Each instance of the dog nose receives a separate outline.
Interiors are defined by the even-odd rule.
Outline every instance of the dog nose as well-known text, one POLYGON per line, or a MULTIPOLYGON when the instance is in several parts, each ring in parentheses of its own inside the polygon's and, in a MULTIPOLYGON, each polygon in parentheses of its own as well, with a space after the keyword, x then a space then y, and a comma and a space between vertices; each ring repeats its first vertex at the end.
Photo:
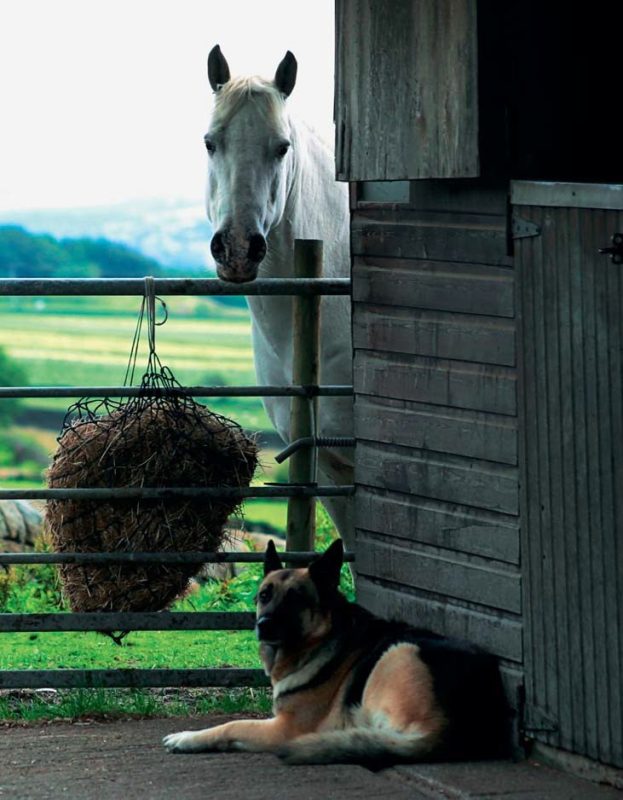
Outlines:
POLYGON ((270 641, 275 639, 275 633, 276 629, 272 615, 265 614, 256 620, 256 634, 258 639, 270 641))
POLYGON ((225 248, 224 237, 221 232, 217 232, 213 236, 210 247, 213 258, 218 262, 222 261, 224 257, 225 253, 225 248))
POLYGON ((262 261, 266 254, 267 247, 265 237, 260 234, 254 234, 249 238, 248 259, 253 262, 258 263, 262 261))

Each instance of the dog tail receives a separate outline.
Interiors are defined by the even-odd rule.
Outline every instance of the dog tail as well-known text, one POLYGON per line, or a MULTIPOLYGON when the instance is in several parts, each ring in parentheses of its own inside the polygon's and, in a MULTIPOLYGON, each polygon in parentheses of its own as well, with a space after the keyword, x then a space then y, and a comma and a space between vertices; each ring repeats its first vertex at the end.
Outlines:
POLYGON ((369 727, 357 727, 344 730, 309 734, 298 737, 279 749, 277 754, 286 764, 298 764, 360 763, 370 768, 380 768, 389 764, 418 761, 428 756, 439 742, 439 735, 426 735, 415 732, 405 733, 381 730, 369 727))

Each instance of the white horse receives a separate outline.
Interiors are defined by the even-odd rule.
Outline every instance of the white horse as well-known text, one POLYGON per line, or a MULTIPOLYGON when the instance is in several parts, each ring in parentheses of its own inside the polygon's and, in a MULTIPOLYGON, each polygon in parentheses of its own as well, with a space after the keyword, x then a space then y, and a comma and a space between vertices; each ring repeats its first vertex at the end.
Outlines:
MULTIPOLYGON (((211 248, 221 280, 240 283, 256 279, 293 277, 294 239, 321 239, 324 243, 323 277, 348 277, 350 273, 348 187, 335 181, 333 152, 309 127, 290 116, 286 102, 296 81, 297 61, 289 51, 280 63, 272 82, 256 77, 233 78, 218 45, 208 55, 208 77, 215 94, 213 112, 205 143, 208 153, 206 211, 214 231, 211 248)), ((247 298, 251 313, 255 369, 259 384, 287 385, 292 383, 292 298, 259 296, 247 298)), ((350 306, 348 297, 322 297, 321 304, 320 383, 349 385, 352 381, 352 360, 350 306)), ((348 397, 319 398, 317 434, 323 436, 353 436, 352 400, 348 397)), ((353 483, 352 451, 320 449, 318 459, 319 481, 340 485, 353 483)), ((328 498, 322 500, 347 544, 353 545, 352 499, 328 498)), ((289 438, 290 398, 280 397, 265 399, 267 413, 284 442, 289 438)))

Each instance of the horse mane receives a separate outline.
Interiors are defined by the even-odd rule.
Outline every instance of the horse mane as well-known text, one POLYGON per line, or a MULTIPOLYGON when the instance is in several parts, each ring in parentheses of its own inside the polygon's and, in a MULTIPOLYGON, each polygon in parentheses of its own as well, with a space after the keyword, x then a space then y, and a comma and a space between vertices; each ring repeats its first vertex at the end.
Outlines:
POLYGON ((221 87, 215 96, 215 100, 211 126, 212 130, 224 128, 246 102, 251 102, 255 104, 265 118, 277 125, 282 117, 285 110, 285 98, 272 82, 258 76, 244 76, 231 79, 221 87))

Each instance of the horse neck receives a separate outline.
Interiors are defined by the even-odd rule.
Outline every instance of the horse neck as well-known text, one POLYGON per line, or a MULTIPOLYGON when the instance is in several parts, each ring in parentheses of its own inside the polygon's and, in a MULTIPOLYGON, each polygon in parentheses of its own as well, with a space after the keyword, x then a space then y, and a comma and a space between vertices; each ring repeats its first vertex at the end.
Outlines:
POLYGON ((269 251, 263 271, 263 277, 287 277, 292 275, 292 264, 295 239, 322 239, 324 244, 323 275, 328 277, 348 274, 348 252, 349 220, 347 194, 347 186, 335 181, 333 153, 315 132, 303 124, 292 122, 294 144, 286 207, 281 221, 271 232, 268 239, 269 251))

